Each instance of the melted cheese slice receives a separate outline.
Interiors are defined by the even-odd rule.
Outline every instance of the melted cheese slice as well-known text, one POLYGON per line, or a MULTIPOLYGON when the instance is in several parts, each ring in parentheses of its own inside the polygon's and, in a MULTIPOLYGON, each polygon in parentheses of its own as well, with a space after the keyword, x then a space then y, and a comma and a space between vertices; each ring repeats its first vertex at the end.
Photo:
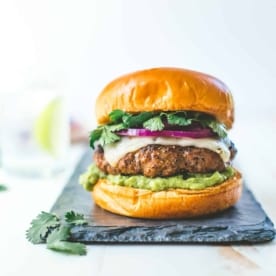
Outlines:
POLYGON ((127 153, 136 151, 139 149, 148 145, 175 145, 185 147, 192 146, 200 148, 205 148, 215 152, 219 154, 225 163, 229 161, 231 154, 226 144, 222 141, 216 139, 210 138, 201 138, 197 139, 189 138, 181 138, 155 137, 122 137, 120 141, 113 144, 109 144, 104 146, 104 156, 110 165, 115 166, 121 158, 125 156, 127 153))

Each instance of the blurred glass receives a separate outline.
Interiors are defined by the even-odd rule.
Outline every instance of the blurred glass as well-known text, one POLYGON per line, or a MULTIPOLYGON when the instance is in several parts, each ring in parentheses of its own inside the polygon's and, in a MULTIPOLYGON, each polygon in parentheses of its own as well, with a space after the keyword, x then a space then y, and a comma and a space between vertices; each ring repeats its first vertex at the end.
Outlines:
POLYGON ((6 172, 22 176, 32 177, 51 176, 65 169, 70 140, 69 125, 69 116, 66 101, 62 94, 52 89, 33 89, 16 94, 6 95, 3 102, 2 113, 1 139, 2 159, 2 167, 6 172))

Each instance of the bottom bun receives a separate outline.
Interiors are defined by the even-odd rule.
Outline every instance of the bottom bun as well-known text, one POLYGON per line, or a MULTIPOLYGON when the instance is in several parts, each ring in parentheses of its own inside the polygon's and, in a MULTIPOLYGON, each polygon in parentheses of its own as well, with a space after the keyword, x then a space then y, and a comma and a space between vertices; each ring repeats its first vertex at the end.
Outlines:
POLYGON ((100 207, 113 213, 130 217, 154 219, 177 218, 186 218, 195 217, 212 214, 226 209, 232 206, 237 202, 241 195, 242 189, 242 178, 240 173, 236 171, 235 175, 221 184, 215 186, 200 190, 175 189, 171 190, 155 192, 148 190, 125 187, 111 184, 105 179, 100 179, 94 187, 92 194, 95 202, 100 207))

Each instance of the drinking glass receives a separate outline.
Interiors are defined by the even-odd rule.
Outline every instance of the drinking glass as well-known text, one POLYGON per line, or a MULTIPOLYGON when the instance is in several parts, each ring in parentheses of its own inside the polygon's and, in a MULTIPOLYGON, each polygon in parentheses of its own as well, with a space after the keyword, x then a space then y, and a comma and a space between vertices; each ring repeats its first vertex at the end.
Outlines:
POLYGON ((2 122, 0 131, 1 135, 2 165, 4 171, 22 176, 34 177, 43 176, 50 176, 59 172, 65 168, 68 154, 70 137, 69 136, 69 117, 67 108, 66 99, 63 94, 55 90, 42 88, 40 89, 33 89, 6 95, 2 104, 2 122))

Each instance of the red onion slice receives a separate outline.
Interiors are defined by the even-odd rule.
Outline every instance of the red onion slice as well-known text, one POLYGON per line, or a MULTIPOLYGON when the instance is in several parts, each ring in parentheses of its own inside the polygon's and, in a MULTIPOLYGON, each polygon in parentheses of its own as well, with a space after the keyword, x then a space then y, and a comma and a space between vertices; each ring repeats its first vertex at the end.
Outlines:
POLYGON ((193 138, 201 138, 212 137, 215 135, 214 134, 210 129, 206 128, 200 128, 192 130, 185 131, 179 130, 169 130, 153 131, 146 129, 130 129, 122 130, 115 133, 121 136, 130 136, 151 137, 171 137, 180 138, 184 137, 193 138))

